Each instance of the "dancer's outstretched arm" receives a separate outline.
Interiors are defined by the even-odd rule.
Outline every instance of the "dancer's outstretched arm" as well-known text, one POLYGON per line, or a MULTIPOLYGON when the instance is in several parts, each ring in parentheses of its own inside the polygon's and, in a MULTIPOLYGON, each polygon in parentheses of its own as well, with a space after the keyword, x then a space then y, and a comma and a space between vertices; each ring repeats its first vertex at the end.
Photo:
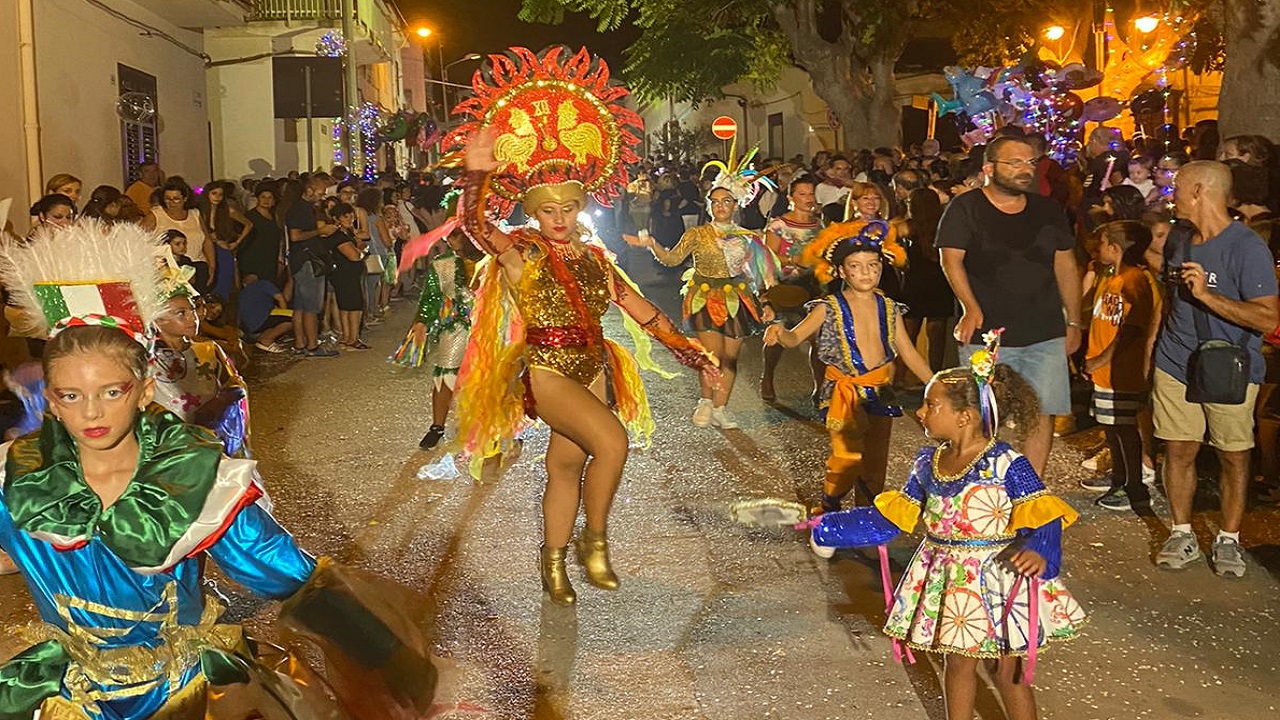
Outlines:
POLYGON ((665 346, 680 363, 703 372, 715 372, 718 360, 695 340, 684 336, 669 318, 655 305, 634 289, 615 271, 611 270, 611 290, 615 304, 641 326, 649 334, 665 346))

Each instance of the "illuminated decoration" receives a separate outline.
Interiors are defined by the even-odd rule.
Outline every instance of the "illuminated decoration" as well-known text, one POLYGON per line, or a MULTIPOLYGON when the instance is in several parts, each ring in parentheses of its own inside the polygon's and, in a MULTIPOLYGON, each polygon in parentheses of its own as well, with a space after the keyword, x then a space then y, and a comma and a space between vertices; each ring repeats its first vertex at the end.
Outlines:
POLYGON ((366 102, 361 104, 357 113, 356 122, 359 128, 363 158, 363 176, 366 181, 370 181, 374 179, 377 169, 377 150, 381 143, 378 138, 377 130, 381 123, 381 112, 376 104, 366 102))
MULTIPOLYGON (((1049 141, 1049 155, 1060 161, 1071 161, 1079 151, 1085 122, 1104 122, 1118 116, 1121 108, 1127 106, 1147 134, 1153 126, 1170 124, 1170 71, 1186 67, 1200 54, 1209 56, 1208 68, 1214 70, 1214 48, 1199 48, 1195 18, 1183 2, 1175 0, 1165 10, 1136 18, 1122 38, 1116 24, 1114 8, 1107 7, 1103 23, 1108 61, 1102 75, 1075 62, 1062 67, 1049 60, 1025 59, 1016 66, 1005 68, 947 68, 946 75, 955 99, 933 98, 939 115, 953 113, 961 127, 962 139, 971 144, 986 142, 1001 124, 1014 124, 1044 135, 1049 141), (1098 85, 1098 95, 1089 108, 1074 91, 1098 85)), ((1045 38, 1056 40, 1058 25, 1043 30, 1045 38)))
POLYGON ((940 115, 953 113, 961 124, 962 139, 971 145, 987 142, 999 126, 1006 124, 1016 125, 1043 135, 1048 141, 1048 155, 1061 162, 1071 162, 1079 152, 1084 119, 1084 101, 1073 91, 1097 80, 1071 66, 1062 69, 1052 62, 1027 61, 1017 66, 1005 68, 946 68, 946 75, 956 92, 956 100, 933 99, 940 115))
POLYGON ((1066 31, 1065 28, 1060 25, 1054 25, 1047 28, 1044 33, 1046 38, 1051 41, 1056 41, 1061 40, 1064 36, 1066 31))
POLYGON ((475 95, 458 105, 452 114, 469 118, 446 136, 442 144, 446 152, 459 152, 481 126, 495 129, 494 154, 500 165, 489 177, 494 211, 504 217, 530 189, 576 182, 599 203, 608 207, 627 181, 626 165, 639 161, 634 149, 643 123, 638 115, 621 104, 629 94, 626 89, 611 83, 607 64, 583 48, 573 55, 564 46, 555 46, 536 54, 525 48, 510 48, 505 55, 490 55, 489 62, 474 75, 472 85, 475 95))
POLYGON ((344 135, 350 132, 353 127, 358 127, 362 146, 358 150, 361 154, 364 169, 363 178, 371 181, 377 173, 377 150, 385 140, 379 134, 379 129, 383 124, 383 114, 377 105, 365 101, 356 111, 354 123, 351 118, 343 119, 334 119, 332 132, 333 144, 333 158, 335 164, 347 164, 350 158, 345 157, 342 148, 344 135))
POLYGON ((316 42, 315 50, 318 56, 327 57, 342 57, 346 55, 347 51, 346 41, 344 37, 340 32, 331 30, 323 34, 316 42))

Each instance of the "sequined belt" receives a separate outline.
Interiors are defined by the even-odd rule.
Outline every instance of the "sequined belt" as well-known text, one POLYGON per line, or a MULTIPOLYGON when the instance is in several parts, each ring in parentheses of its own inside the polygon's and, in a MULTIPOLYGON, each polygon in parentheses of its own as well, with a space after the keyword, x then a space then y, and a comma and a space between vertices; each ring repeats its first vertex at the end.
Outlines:
POLYGON ((1013 536, 1002 538, 947 539, 930 534, 926 536, 926 542, 937 545, 949 547, 985 547, 1007 545, 1017 538, 1013 536))
POLYGON ((525 331, 525 340, 528 345, 557 348, 574 347, 587 347, 600 341, 599 334, 580 326, 552 326, 550 327, 528 327, 525 331))

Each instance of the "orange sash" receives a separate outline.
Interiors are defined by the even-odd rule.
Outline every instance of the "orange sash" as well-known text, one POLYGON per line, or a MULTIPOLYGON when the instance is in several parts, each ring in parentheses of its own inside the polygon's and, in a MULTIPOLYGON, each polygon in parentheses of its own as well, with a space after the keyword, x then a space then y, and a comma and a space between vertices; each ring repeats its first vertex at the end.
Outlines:
POLYGON ((834 381, 834 386, 827 414, 827 428, 839 431, 857 408, 861 400, 858 389, 885 385, 892 381, 894 364, 890 361, 862 375, 850 375, 831 365, 827 365, 825 371, 825 379, 834 381))

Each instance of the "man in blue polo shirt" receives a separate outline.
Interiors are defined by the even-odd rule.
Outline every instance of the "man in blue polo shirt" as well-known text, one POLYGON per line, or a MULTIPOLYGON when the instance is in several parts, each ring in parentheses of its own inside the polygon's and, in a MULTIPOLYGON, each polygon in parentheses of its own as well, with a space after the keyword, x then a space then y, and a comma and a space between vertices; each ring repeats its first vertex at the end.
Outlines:
POLYGON ((1265 368, 1262 352, 1262 336, 1280 324, 1280 307, 1271 251, 1257 234, 1227 214, 1233 176, 1226 164, 1199 160, 1180 167, 1174 181, 1175 213, 1188 232, 1171 235, 1165 250, 1165 276, 1182 282, 1170 293, 1169 308, 1155 347, 1152 401, 1155 435, 1167 442, 1164 474, 1173 523, 1171 534, 1156 557, 1156 564, 1163 569, 1182 570, 1203 557, 1190 524, 1197 479, 1195 459, 1206 437, 1219 457, 1222 525, 1213 545, 1213 569, 1220 575, 1244 576, 1246 564, 1238 539, 1245 509, 1251 452, 1254 445, 1254 408, 1265 368), (1249 357, 1249 384, 1244 402, 1236 405, 1190 402, 1186 397, 1189 361, 1199 345, 1208 340, 1223 340, 1246 349, 1249 357))

